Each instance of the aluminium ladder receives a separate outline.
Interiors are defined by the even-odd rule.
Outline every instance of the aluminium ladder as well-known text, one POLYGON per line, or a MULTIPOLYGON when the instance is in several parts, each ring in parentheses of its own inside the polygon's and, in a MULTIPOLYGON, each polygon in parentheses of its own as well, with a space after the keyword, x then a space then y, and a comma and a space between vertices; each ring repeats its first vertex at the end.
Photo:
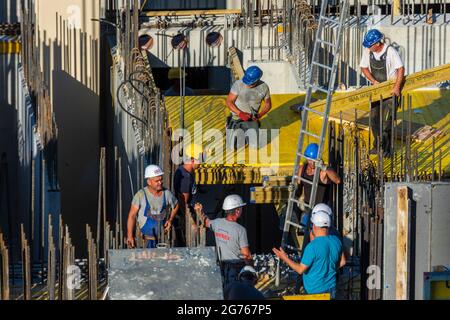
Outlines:
MULTIPOLYGON (((344 0, 340 2, 340 16, 336 20, 326 16, 327 9, 329 0, 322 0, 321 8, 310 67, 306 96, 303 109, 301 130, 299 135, 295 161, 294 170, 289 188, 289 195, 285 220, 281 244, 283 248, 289 247, 287 243, 290 227, 302 228, 300 225, 292 221, 293 204, 302 205, 312 209, 315 204, 315 201, 320 171, 323 167, 322 156, 327 128, 332 98, 339 59, 341 49, 344 26, 346 22, 348 14, 348 0, 344 0), (307 180, 298 175, 298 171, 301 158, 313 161, 315 165, 313 181, 307 180), (303 154, 303 146, 305 139, 305 135, 310 137, 316 139, 319 146, 316 159, 309 158, 303 154), (326 93, 326 101, 324 112, 309 107, 313 90, 326 93), (308 126, 308 116, 309 112, 320 115, 323 119, 320 136, 307 130, 308 126), (300 181, 311 185, 312 187, 309 202, 305 203, 295 198, 297 185, 300 181), (333 61, 331 66, 325 65, 319 62, 319 50, 322 45, 330 51, 334 51, 333 61), (324 70, 328 70, 327 86, 327 89, 322 88, 314 83, 314 77, 315 71, 324 70), (337 32, 335 42, 330 42, 323 40, 324 27, 326 23, 336 26, 337 32)), ((280 272, 280 262, 278 262, 275 283, 277 287, 279 284, 280 272)))

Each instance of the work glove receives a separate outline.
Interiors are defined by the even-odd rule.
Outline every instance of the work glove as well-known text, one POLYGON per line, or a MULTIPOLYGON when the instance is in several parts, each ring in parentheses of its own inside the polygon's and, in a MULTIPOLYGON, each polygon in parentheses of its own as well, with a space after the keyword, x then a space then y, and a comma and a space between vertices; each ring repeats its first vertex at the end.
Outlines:
POLYGON ((244 121, 249 121, 251 119, 251 115, 247 113, 243 112, 240 112, 239 114, 239 118, 244 121))

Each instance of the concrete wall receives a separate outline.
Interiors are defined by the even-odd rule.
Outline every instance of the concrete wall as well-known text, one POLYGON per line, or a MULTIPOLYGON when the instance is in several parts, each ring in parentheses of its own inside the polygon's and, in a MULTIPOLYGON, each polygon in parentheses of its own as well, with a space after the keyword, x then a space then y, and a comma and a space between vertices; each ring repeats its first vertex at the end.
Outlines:
POLYGON ((49 86, 58 130, 58 174, 61 191, 61 211, 64 221, 69 227, 74 238, 74 243, 78 250, 84 251, 85 224, 89 223, 94 227, 96 222, 98 182, 100 108, 99 101, 99 23, 90 21, 94 18, 99 19, 99 0, 61 0, 49 2, 48 0, 36 0, 37 37, 38 45, 40 49, 41 65, 45 80, 49 86))
POLYGON ((17 71, 19 57, 16 55, 4 54, 0 54, 0 230, 9 238, 8 223, 18 223, 17 216, 21 216, 24 213, 18 211, 18 181, 17 176, 18 168, 17 127, 18 117, 16 107, 19 81, 17 71))

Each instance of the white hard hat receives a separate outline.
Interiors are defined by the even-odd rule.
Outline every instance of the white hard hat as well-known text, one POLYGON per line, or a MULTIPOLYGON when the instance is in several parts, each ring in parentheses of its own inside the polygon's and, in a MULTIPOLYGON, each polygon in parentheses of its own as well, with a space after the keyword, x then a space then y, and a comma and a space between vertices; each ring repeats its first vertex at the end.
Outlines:
POLYGON ((327 213, 330 217, 331 219, 332 215, 332 209, 327 205, 323 203, 318 203, 320 204, 315 205, 312 211, 312 215, 313 215, 319 212, 323 212, 327 213))
POLYGON ((251 273, 255 278, 257 277, 257 273, 255 269, 251 266, 244 266, 246 267, 242 268, 238 276, 239 278, 245 273, 251 273))
POLYGON ((232 210, 237 208, 242 207, 246 205, 247 204, 243 202, 242 198, 238 195, 237 195, 233 194, 235 195, 230 195, 225 198, 223 204, 222 209, 227 211, 228 210, 232 210))
POLYGON ((330 227, 331 223, 331 219, 329 215, 325 212, 324 211, 320 211, 312 215, 311 220, 312 223, 317 227, 330 227))
POLYGON ((160 167, 156 165, 150 165, 146 167, 145 172, 145 178, 153 178, 155 177, 162 176, 164 173, 160 167))

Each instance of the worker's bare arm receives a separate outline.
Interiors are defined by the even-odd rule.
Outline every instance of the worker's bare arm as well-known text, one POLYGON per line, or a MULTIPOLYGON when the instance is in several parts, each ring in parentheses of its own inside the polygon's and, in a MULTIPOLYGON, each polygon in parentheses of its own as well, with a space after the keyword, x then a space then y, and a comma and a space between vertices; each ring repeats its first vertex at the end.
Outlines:
POLYGON ((172 225, 174 219, 177 213, 178 213, 179 207, 180 206, 178 202, 177 204, 173 209, 170 214, 169 218, 164 225, 164 228, 166 232, 170 231, 170 229, 172 225))
POLYGON ((198 203, 197 202, 194 206, 194 209, 197 215, 200 216, 201 220, 202 221, 203 221, 204 226, 208 228, 210 227, 210 221, 209 219, 203 211, 203 209, 202 204, 198 203))
POLYGON ((369 68, 361 68, 361 70, 365 77, 374 85, 379 83, 373 76, 370 71, 369 68))
POLYGON ((343 252, 341 256, 340 262, 339 264, 339 268, 343 268, 341 267, 345 266, 346 262, 346 256, 344 252, 343 252))
POLYGON ((401 92, 401 87, 404 81, 405 77, 405 68, 403 67, 401 67, 396 70, 396 81, 394 85, 393 92, 392 90, 393 95, 398 96, 400 96, 401 92))
POLYGON ((236 114, 238 114, 241 112, 237 107, 235 104, 236 101, 238 96, 237 95, 230 92, 227 97, 226 102, 227 107, 233 112, 236 114))
POLYGON ((272 104, 270 96, 268 98, 264 100, 264 106, 262 110, 258 115, 259 120, 261 118, 265 115, 271 110, 272 104))
POLYGON ((273 252, 283 261, 292 269, 301 275, 302 274, 308 269, 308 266, 305 265, 301 263, 297 263, 293 261, 290 259, 282 248, 279 250, 275 248, 273 248, 273 252))
POLYGON ((331 169, 327 169, 326 172, 327 175, 333 183, 338 184, 342 183, 341 182, 341 179, 339 175, 337 174, 335 170, 331 169))
POLYGON ((242 247, 240 250, 242 256, 244 260, 245 260, 249 263, 250 263, 252 262, 252 258, 251 253, 249 247, 242 247))
POLYGON ((138 206, 131 205, 127 221, 127 243, 128 247, 133 248, 135 247, 135 240, 133 234, 135 226, 135 222, 137 214, 139 210, 138 206))

